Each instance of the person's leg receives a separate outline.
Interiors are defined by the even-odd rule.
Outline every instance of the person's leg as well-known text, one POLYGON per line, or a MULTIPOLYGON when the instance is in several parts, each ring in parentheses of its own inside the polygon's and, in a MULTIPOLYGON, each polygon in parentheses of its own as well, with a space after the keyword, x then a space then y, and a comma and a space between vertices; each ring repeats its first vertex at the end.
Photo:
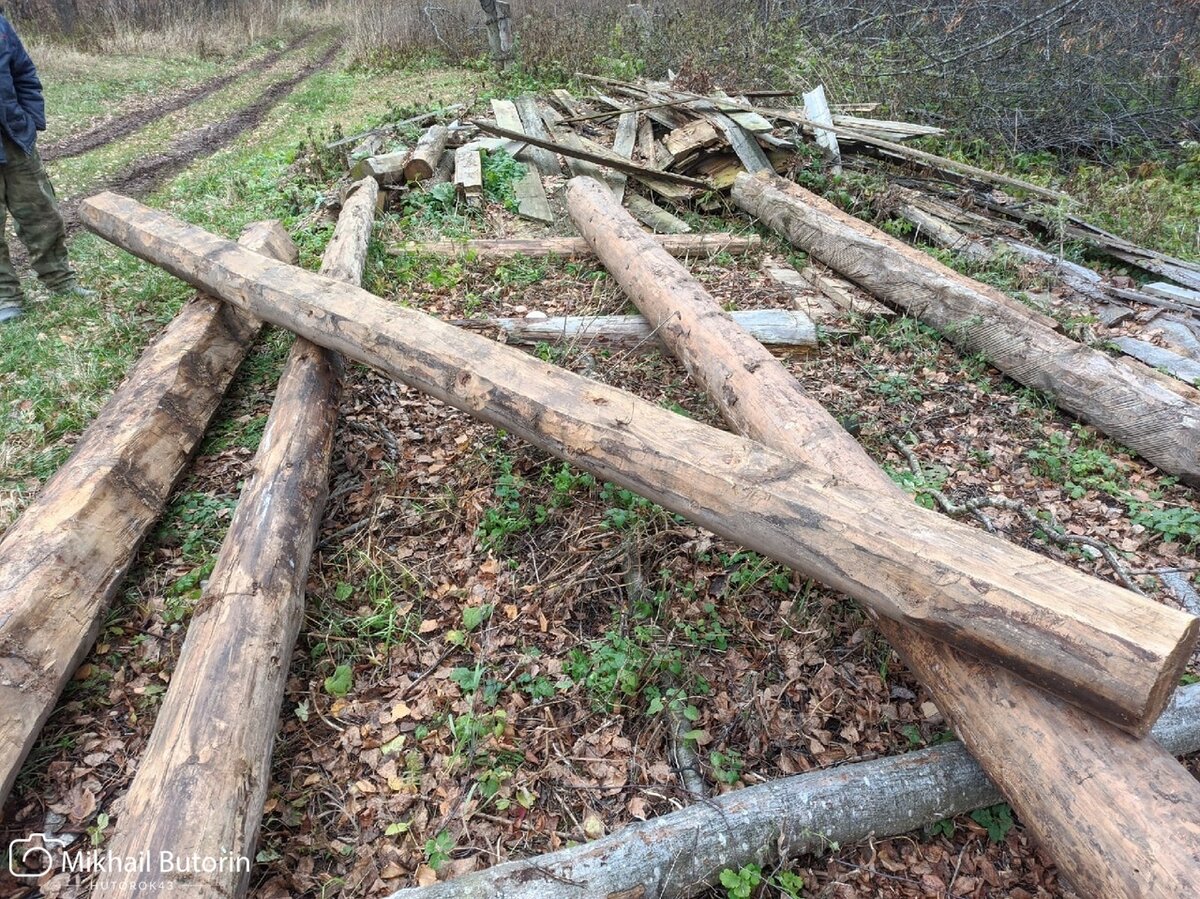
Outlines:
POLYGON ((6 166, 0 163, 0 323, 20 316, 23 297, 21 285, 12 263, 5 235, 7 220, 7 209, 5 193, 6 166))
POLYGON ((56 292, 75 286, 75 274, 69 265, 64 221, 58 210, 53 189, 36 150, 28 155, 6 138, 3 142, 6 155, 6 205, 15 222, 17 236, 29 250, 31 266, 48 289, 56 292))

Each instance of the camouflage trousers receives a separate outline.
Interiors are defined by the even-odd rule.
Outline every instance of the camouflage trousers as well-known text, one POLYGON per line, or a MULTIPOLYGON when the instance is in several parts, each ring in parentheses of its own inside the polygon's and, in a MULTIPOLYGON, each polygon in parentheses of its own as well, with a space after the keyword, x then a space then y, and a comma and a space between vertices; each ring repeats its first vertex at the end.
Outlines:
POLYGON ((64 221, 58 210, 53 189, 36 149, 27 154, 4 135, 0 135, 7 161, 0 165, 0 307, 18 305, 22 297, 21 284, 12 263, 5 235, 7 216, 11 213, 17 236, 29 251, 31 266, 49 290, 58 290, 73 284, 76 277, 68 262, 64 221))

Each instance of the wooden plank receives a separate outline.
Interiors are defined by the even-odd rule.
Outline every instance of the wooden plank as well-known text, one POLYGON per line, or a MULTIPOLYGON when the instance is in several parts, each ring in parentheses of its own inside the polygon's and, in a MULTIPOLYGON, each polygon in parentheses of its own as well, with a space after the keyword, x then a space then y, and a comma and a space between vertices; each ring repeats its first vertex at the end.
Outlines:
POLYGON ((840 317, 841 313, 838 307, 823 294, 811 285, 795 268, 772 257, 764 257, 763 270, 770 280, 790 293, 795 307, 820 324, 828 320, 840 317))
POLYGON ((563 124, 560 116, 548 107, 542 110, 543 119, 553 138, 550 142, 570 152, 562 152, 569 171, 574 177, 592 177, 609 184, 611 189, 616 189, 615 182, 611 180, 613 172, 584 157, 590 154, 579 135, 563 124))
POLYGON ((720 144, 721 136, 711 122, 703 118, 697 118, 680 127, 673 130, 664 137, 663 144, 671 155, 674 161, 685 159, 701 151, 720 144))
POLYGON ((841 312, 869 317, 892 319, 897 315, 895 310, 877 301, 845 279, 834 273, 822 271, 811 265, 799 272, 800 278, 831 301, 841 312))
POLYGON ((514 186, 514 191, 518 206, 518 215, 524 218, 549 224, 553 223, 554 217, 552 209, 547 199, 540 175, 534 168, 530 167, 522 178, 517 181, 514 186))
POLYGON ((514 132, 523 132, 523 124, 514 102, 506 99, 499 99, 493 98, 490 102, 494 118, 499 126, 514 132))
POLYGON ((918 137, 943 135, 945 130, 937 127, 898 121, 864 118, 848 115, 832 114, 832 125, 846 127, 881 137, 888 140, 901 141, 918 137))
MULTIPOLYGON (((262 324, 203 295, 186 304, 162 333, 150 344, 76 444, 75 450, 0 539, 0 802, 6 799, 21 767, 62 690, 90 648, 142 540, 160 514, 262 324)), ((243 246, 293 262, 298 252, 279 222, 252 224, 242 237, 243 246)))
POLYGON ((1046 392, 1056 404, 1140 453, 1145 459, 1190 483, 1200 484, 1200 392, 1182 385, 1175 391, 1158 382, 1150 370, 1132 363, 1127 365, 1037 323, 1032 316, 1003 302, 999 291, 956 273, 912 248, 793 183, 774 176, 739 176, 733 189, 734 201, 823 263, 836 268, 877 297, 922 319, 966 353, 977 354, 1021 384, 1046 392))
POLYGON ((1177 302, 1181 304, 1200 308, 1200 291, 1195 290, 1163 282, 1156 282, 1143 285, 1140 289, 1148 294, 1177 302))
POLYGON ((581 114, 576 100, 570 92, 564 89, 553 89, 550 94, 552 99, 567 116, 572 117, 577 117, 581 114))
MULTIPOLYGON (((472 328, 493 327, 504 331, 510 343, 535 344, 542 342, 559 343, 578 342, 614 349, 659 349, 661 343, 653 327, 640 315, 581 316, 530 318, 499 318, 459 321, 453 324, 472 328)), ((810 318, 797 310, 775 309, 736 310, 729 315, 764 346, 779 348, 812 348, 817 346, 816 326, 810 318)))
POLYGON ((624 202, 627 209, 640 221, 656 233, 677 234, 689 233, 692 229, 686 222, 649 200, 637 194, 627 194, 624 202))
POLYGON ((455 168, 454 181, 459 195, 472 205, 481 205, 483 196, 482 171, 482 159, 480 151, 471 149, 467 147, 462 147, 455 151, 455 168))
POLYGON ((721 91, 714 91, 711 96, 714 108, 726 115, 746 131, 752 134, 770 134, 774 129, 772 123, 756 111, 746 111, 745 107, 749 105, 744 98, 735 99, 730 97, 721 91))
POLYGON ((643 117, 639 125, 637 142, 639 154, 643 162, 652 168, 658 168, 653 122, 649 117, 643 117))
POLYGON ((813 122, 827 127, 816 132, 815 139, 824 152, 826 159, 831 163, 833 175, 841 175, 841 154, 836 133, 833 129, 834 123, 825 95, 823 85, 818 84, 814 89, 803 94, 806 117, 813 122))
MULTIPOLYGON (((553 238, 483 239, 459 241, 450 240, 418 243, 409 243, 389 248, 387 252, 392 255, 425 254, 487 258, 508 258, 519 255, 535 258, 558 257, 569 259, 588 258, 594 255, 584 239, 576 237, 553 238)), ((654 237, 666 251, 676 256, 709 256, 721 253, 741 255, 758 251, 762 245, 761 238, 756 235, 740 235, 721 233, 699 234, 661 234, 654 237)))
POLYGON ((744 168, 747 172, 774 171, 773 166, 756 140, 738 124, 730 118, 721 113, 709 113, 707 117, 722 130, 744 168))
MULTIPOLYGON (((79 221, 142 259, 168 265, 173 274, 219 294, 225 301, 347 355, 536 445, 732 540, 828 583, 883 614, 951 642, 985 660, 1006 666, 1083 708, 1144 736, 1168 700, 1196 642, 1199 620, 910 503, 841 485, 777 452, 440 321, 434 317, 375 297, 364 290, 266 259, 162 212, 105 192, 80 203, 79 221)), ((580 189, 605 199, 651 249, 627 269, 605 261, 626 292, 647 267, 673 264, 594 179, 575 179, 568 187, 570 200, 580 189)), ((572 218, 595 249, 588 222, 572 205, 572 218)), ((667 289, 678 281, 673 277, 650 279, 667 289)))
MULTIPOLYGON (((612 149, 615 155, 631 161, 636 142, 639 113, 633 112, 627 112, 620 115, 612 149)), ((626 179, 624 174, 614 180, 614 196, 619 200, 623 197, 626 179)))
MULTIPOLYGON (((581 149, 577 146, 567 146, 561 141, 565 131, 559 133, 559 142, 542 140, 534 137, 508 131, 488 122, 476 120, 475 124, 482 130, 510 139, 524 140, 537 145, 542 145, 565 156, 570 156, 634 176, 648 176, 657 181, 684 185, 706 189, 710 186, 704 181, 671 172, 659 172, 634 163, 601 148, 601 152, 581 149)), ((586 139, 577 138, 580 142, 586 139)))
MULTIPOLYGON (((549 140, 550 136, 546 129, 535 98, 532 94, 520 95, 514 102, 521 122, 520 132, 544 140, 549 140)), ((555 154, 544 147, 529 145, 524 152, 535 167, 544 175, 556 176, 562 174, 561 166, 555 154)))
POLYGON ((1193 360, 1172 351, 1132 337, 1122 336, 1110 339, 1122 352, 1156 369, 1162 370, 1184 382, 1195 385, 1200 384, 1200 361, 1193 360))

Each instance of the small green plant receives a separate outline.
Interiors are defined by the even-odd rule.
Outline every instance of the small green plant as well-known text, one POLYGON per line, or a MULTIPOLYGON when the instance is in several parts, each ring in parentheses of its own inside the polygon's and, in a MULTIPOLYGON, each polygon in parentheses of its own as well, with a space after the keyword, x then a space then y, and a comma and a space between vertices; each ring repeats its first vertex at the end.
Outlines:
POLYGON ((522 507, 522 489, 525 482, 513 472, 513 459, 502 455, 497 462, 500 472, 494 491, 497 503, 485 509, 483 517, 476 531, 476 536, 485 550, 503 552, 512 537, 530 529, 532 522, 522 507))
POLYGON ((993 842, 1001 842, 1015 824, 1010 806, 1004 802, 1000 804, 975 810, 969 815, 973 820, 987 830, 989 840, 993 842))
POLYGON ((353 679, 352 668, 350 664, 343 663, 337 666, 333 674, 324 679, 324 689, 330 696, 343 697, 349 693, 352 688, 353 679))
POLYGON ((740 780, 743 770, 743 761, 740 753, 734 750, 729 750, 725 752, 713 751, 709 753, 709 760, 712 767, 713 775, 718 782, 731 785, 740 780))
POLYGON ((748 899, 763 881, 761 868, 754 864, 748 864, 735 871, 729 868, 722 870, 719 876, 720 883, 725 888, 727 897, 731 899, 748 899))
POLYGON ((514 186, 526 173, 526 167, 503 150, 487 152, 484 156, 482 171, 484 194, 487 199, 500 203, 511 212, 516 212, 517 208, 514 186))
POLYGON ((89 839, 92 846, 96 847, 101 845, 104 839, 104 832, 110 824, 110 816, 105 812, 100 812, 97 817, 94 823, 86 828, 89 839))
POLYGON ((442 830, 437 835, 426 842, 424 849, 426 860, 429 866, 436 872, 450 858, 450 854, 454 848, 454 840, 446 830, 442 830))

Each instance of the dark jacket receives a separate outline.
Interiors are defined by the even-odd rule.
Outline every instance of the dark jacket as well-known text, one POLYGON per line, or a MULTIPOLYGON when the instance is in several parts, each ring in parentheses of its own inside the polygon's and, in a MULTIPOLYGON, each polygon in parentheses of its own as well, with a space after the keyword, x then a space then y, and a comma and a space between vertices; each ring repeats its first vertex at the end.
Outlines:
MULTIPOLYGON (((42 86, 32 61, 12 26, 4 16, 0 15, 0 128, 9 139, 28 154, 32 152, 36 139, 36 132, 46 127, 42 86)), ((8 161, 0 145, 0 164, 8 161)))

